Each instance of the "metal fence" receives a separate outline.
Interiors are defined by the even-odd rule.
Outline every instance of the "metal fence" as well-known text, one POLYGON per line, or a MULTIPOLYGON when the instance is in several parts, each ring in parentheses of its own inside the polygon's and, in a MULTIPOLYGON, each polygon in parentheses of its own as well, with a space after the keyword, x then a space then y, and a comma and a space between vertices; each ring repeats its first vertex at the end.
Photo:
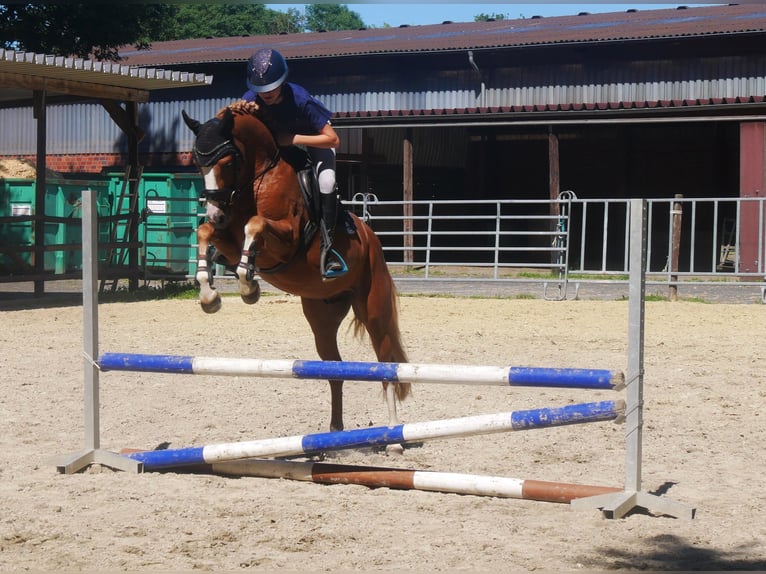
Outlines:
MULTIPOLYGON (((358 195, 344 205, 365 219, 381 239, 387 261, 397 280, 510 282, 543 284, 546 299, 566 299, 568 287, 589 283, 628 284, 630 199, 580 199, 572 192, 564 192, 555 200, 480 200, 378 201, 374 194, 358 195)), ((762 300, 766 303, 766 198, 676 198, 648 199, 647 285, 667 285, 672 290, 681 284, 760 287, 762 300)), ((193 279, 196 269, 196 226, 202 219, 192 178, 161 189, 147 181, 147 192, 142 195, 139 262, 139 274, 145 281, 193 279)), ((6 232, 19 225, 31 225, 24 213, 13 212, 3 219, 0 255, 7 254, 0 282, 30 280, 30 276, 8 259, 9 254, 23 259, 33 248, 31 238, 13 240, 6 232)), ((44 280, 63 278, 62 271, 79 272, 79 238, 70 233, 67 240, 46 240, 45 253, 59 251, 69 253, 67 267, 47 265, 44 280)), ((79 220, 73 212, 65 221, 79 234, 79 220)), ((215 270, 222 278, 228 273, 219 265, 215 270)), ((114 215, 102 212, 104 222, 114 215)), ((110 266, 109 256, 103 262, 105 269, 110 266)))
MULTIPOLYGON (((556 201, 518 200, 380 202, 372 195, 358 195, 346 205, 367 221, 381 239, 389 265, 407 278, 497 281, 535 281, 555 284, 559 295, 568 282, 627 282, 629 262, 629 199, 578 199, 573 192, 566 191, 556 201)), ((647 284, 665 284, 671 287, 685 281, 700 285, 751 285, 766 282, 766 200, 762 198, 690 198, 647 199, 649 226, 647 253, 647 284)))

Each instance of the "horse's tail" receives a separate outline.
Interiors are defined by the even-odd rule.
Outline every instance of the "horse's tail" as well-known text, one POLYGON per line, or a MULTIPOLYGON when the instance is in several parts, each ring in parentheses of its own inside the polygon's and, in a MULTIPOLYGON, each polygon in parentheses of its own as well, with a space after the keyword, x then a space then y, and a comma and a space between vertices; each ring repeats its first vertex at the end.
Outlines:
MULTIPOLYGON (((401 363, 408 362, 407 354, 404 348, 399 325, 398 304, 398 297, 396 287, 385 260, 381 243, 372 231, 365 223, 358 221, 357 226, 358 231, 366 236, 367 250, 367 263, 369 271, 369 292, 366 303, 367 314, 369 319, 370 310, 374 309, 374 313, 377 318, 380 334, 383 340, 376 344, 376 351, 379 361, 401 363)), ((355 308, 353 323, 354 336, 363 336, 366 327, 363 320, 355 308)), ((403 400, 411 394, 411 383, 397 383, 395 387, 397 400, 403 400)))

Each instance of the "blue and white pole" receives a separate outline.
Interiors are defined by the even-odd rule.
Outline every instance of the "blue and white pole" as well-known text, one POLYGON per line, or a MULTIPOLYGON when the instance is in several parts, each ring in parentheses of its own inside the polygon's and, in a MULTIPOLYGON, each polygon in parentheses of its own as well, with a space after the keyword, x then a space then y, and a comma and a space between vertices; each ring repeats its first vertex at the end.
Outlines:
POLYGON ((116 370, 187 374, 309 379, 338 379, 352 381, 377 381, 409 383, 426 383, 578 388, 583 389, 604 389, 619 390, 624 387, 624 375, 620 370, 524 367, 506 367, 402 363, 358 362, 306 360, 270 360, 139 354, 107 353, 101 355, 98 364, 102 371, 116 370))
POLYGON ((495 433, 612 420, 624 417, 625 411, 623 400, 568 405, 563 407, 526 410, 512 412, 397 425, 392 427, 378 427, 332 432, 185 448, 137 452, 125 455, 142 463, 146 471, 190 465, 195 465, 250 458, 295 456, 344 449, 398 444, 452 437, 495 433))

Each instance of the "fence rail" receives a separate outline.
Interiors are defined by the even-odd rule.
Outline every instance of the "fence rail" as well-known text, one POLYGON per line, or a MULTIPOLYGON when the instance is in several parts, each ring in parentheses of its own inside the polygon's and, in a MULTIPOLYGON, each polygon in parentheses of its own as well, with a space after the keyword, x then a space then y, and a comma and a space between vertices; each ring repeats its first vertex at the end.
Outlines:
MULTIPOLYGON (((381 239, 387 261, 398 280, 443 280, 544 283, 547 298, 564 298, 568 283, 627 283, 629 271, 629 199, 580 199, 572 192, 564 192, 555 200, 480 200, 378 201, 373 194, 358 194, 344 205, 366 220, 381 239), (556 294, 548 293, 549 284, 556 288, 556 294)), ((675 286, 686 281, 699 285, 760 285, 766 303, 766 198, 689 198, 679 197, 648 200, 647 284, 675 286)), ((139 233, 139 275, 144 281, 193 279, 196 268, 196 226, 201 219, 196 193, 175 194, 152 191, 143 200, 139 233)), ((65 218, 45 216, 47 226, 66 227, 66 232, 56 231, 43 246, 35 244, 28 230, 36 216, 26 211, 2 218, 4 233, 0 233, 0 282, 40 280, 39 274, 29 275, 31 257, 46 254, 46 280, 69 278, 80 270, 79 219, 75 213, 65 218), (55 269, 49 269, 53 251, 66 251, 55 259, 55 269)), ((113 225, 116 214, 100 211, 100 226, 113 225)), ((110 269, 108 259, 102 262, 104 276, 119 274, 120 269, 110 269)), ((113 246, 102 236, 98 244, 105 253, 113 246)), ((224 268, 216 265, 216 274, 226 275, 224 268)))
MULTIPOLYGON (((357 196, 347 205, 371 225, 383 242, 387 260, 391 266, 419 272, 418 279, 442 278, 456 268, 469 280, 472 268, 484 270, 474 274, 480 280, 513 281, 528 279, 537 271, 550 274, 553 279, 564 281, 576 276, 578 281, 626 281, 629 270, 629 199, 578 199, 569 191, 554 201, 517 200, 380 202, 373 195, 357 196), (411 231, 404 231, 404 205, 413 212, 411 231)), ((676 198, 648 199, 649 235, 647 250, 648 282, 672 284, 691 279, 697 284, 731 282, 766 282, 766 201, 762 198, 676 198)))

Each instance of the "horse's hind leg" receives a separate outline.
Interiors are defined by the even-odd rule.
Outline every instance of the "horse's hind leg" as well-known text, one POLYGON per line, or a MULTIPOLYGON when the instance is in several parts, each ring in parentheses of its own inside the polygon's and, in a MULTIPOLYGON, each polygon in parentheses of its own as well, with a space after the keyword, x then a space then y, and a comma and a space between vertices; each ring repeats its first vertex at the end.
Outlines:
MULTIPOLYGON (((337 333, 340 325, 350 309, 350 297, 345 294, 336 299, 329 301, 301 298, 303 312, 313 332, 316 348, 320 358, 326 361, 340 361, 341 359, 337 343, 337 333)), ((343 380, 333 379, 329 380, 331 392, 331 410, 330 431, 339 431, 344 429, 343 414, 343 380)))
MULTIPOLYGON (((407 356, 402 344, 398 320, 398 311, 396 289, 381 256, 380 259, 373 259, 371 267, 374 270, 369 290, 365 295, 360 292, 353 302, 358 331, 364 326, 369 336, 379 362, 391 362, 398 363, 407 362, 407 356), (383 265, 376 266, 376 261, 383 265)), ((400 423, 397 411, 397 402, 405 399, 411 392, 411 383, 383 383, 388 408, 389 426, 396 426, 400 423)), ((400 445, 389 445, 386 450, 389 453, 402 453, 404 448, 400 445)))

